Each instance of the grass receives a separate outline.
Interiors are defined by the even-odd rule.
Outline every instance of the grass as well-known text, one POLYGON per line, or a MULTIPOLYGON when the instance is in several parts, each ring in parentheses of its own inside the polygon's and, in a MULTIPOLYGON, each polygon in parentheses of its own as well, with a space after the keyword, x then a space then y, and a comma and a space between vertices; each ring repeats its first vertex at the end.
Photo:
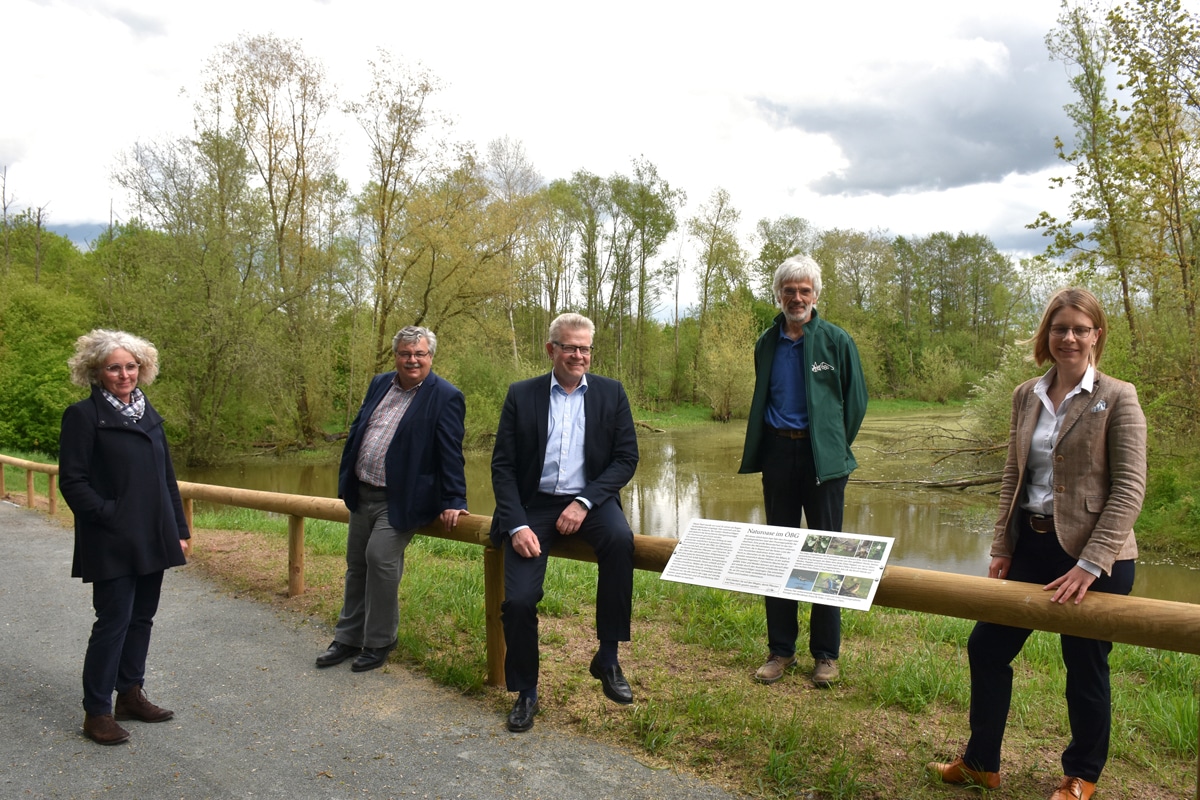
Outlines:
POLYGON ((647 424, 655 428, 669 428, 674 429, 709 424, 713 422, 712 411, 709 406, 701 404, 680 404, 659 409, 645 408, 636 408, 632 410, 635 421, 647 424))
MULTIPOLYGON (((972 622, 878 607, 867 613, 844 612, 842 681, 831 690, 817 690, 806 680, 807 658, 776 685, 762 687, 750 678, 766 653, 762 598, 669 582, 640 571, 635 574, 634 641, 622 647, 622 661, 638 702, 624 709, 606 701, 585 668, 594 648, 594 565, 553 559, 548 570, 541 622, 543 712, 537 725, 576 731, 633 750, 651 766, 681 769, 748 796, 859 799, 961 797, 961 792, 936 784, 923 774, 924 762, 953 758, 966 742, 969 687, 965 648, 972 622)), ((1113 653, 1114 731, 1112 753, 1101 787, 1105 797, 1191 798, 1195 785, 1200 657, 1117 644, 1113 653)), ((481 547, 418 536, 408 549, 400 596, 402 621, 396 659, 494 707, 499 727, 512 699, 504 691, 484 685, 486 670, 481 547)), ((333 624, 341 604, 342 557, 310 542, 306 564, 307 593, 286 599, 286 523, 281 519, 256 522, 256 532, 209 530, 208 524, 229 518, 199 516, 195 555, 202 568, 231 588, 333 624)), ((1056 636, 1038 632, 1017 660, 1014 699, 1005 748, 1004 784, 984 800, 1045 796, 1058 777, 1058 755, 1069 738, 1063 694, 1065 680, 1056 636)), ((344 525, 326 534, 344 540, 344 525)))

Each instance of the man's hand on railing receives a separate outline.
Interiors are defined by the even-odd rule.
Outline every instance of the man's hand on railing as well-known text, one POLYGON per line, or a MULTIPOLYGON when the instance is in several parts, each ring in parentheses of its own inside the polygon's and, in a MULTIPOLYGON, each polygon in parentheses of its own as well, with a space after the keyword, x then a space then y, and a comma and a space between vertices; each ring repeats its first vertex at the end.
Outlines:
POLYGON ((440 518, 446 531, 450 531, 457 526, 459 517, 469 515, 469 512, 465 509, 458 509, 448 508, 441 513, 440 518))

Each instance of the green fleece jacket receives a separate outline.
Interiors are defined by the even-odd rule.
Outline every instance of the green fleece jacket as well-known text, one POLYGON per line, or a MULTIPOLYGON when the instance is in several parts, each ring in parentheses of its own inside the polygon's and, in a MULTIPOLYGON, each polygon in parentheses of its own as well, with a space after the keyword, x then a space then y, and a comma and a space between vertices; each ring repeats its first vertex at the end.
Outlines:
MULTIPOLYGON (((804 327, 804 369, 810 437, 818 482, 846 476, 858 466, 850 449, 865 415, 868 396, 857 349, 851 337, 842 328, 820 319, 814 307, 811 319, 804 327)), ((771 370, 784 318, 782 312, 756 342, 754 356, 756 380, 739 474, 761 472, 764 455, 765 419, 771 370)))

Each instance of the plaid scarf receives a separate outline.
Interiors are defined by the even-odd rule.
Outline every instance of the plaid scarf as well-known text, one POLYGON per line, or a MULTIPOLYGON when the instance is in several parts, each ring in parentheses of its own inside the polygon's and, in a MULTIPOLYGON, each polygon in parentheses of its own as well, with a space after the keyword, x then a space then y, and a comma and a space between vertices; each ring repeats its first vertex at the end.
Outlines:
POLYGON ((131 394, 131 402, 126 404, 101 386, 101 392, 111 405, 122 414, 135 420, 140 420, 145 412, 146 402, 145 397, 140 388, 135 387, 131 394))

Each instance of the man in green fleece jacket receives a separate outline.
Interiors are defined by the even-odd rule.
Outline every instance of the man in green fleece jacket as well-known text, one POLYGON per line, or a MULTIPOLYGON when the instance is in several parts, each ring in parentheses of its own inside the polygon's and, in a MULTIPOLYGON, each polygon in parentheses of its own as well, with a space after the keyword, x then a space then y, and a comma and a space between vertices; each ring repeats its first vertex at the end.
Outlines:
MULTIPOLYGON (((850 449, 867 407, 867 392, 855 342, 845 331, 818 316, 816 308, 822 285, 820 266, 809 256, 797 255, 785 260, 774 273, 773 292, 781 309, 772 326, 758 338, 754 353, 756 379, 740 473, 761 472, 768 525, 800 527, 803 520, 810 529, 838 532, 842 529, 845 489, 849 474, 858 466, 850 449)), ((774 683, 795 663, 799 603, 793 599, 765 597, 769 658, 754 676, 762 683, 774 683)), ((840 607, 813 604, 810 617, 809 650, 814 660, 813 683, 824 688, 837 680, 841 633, 840 607)))

